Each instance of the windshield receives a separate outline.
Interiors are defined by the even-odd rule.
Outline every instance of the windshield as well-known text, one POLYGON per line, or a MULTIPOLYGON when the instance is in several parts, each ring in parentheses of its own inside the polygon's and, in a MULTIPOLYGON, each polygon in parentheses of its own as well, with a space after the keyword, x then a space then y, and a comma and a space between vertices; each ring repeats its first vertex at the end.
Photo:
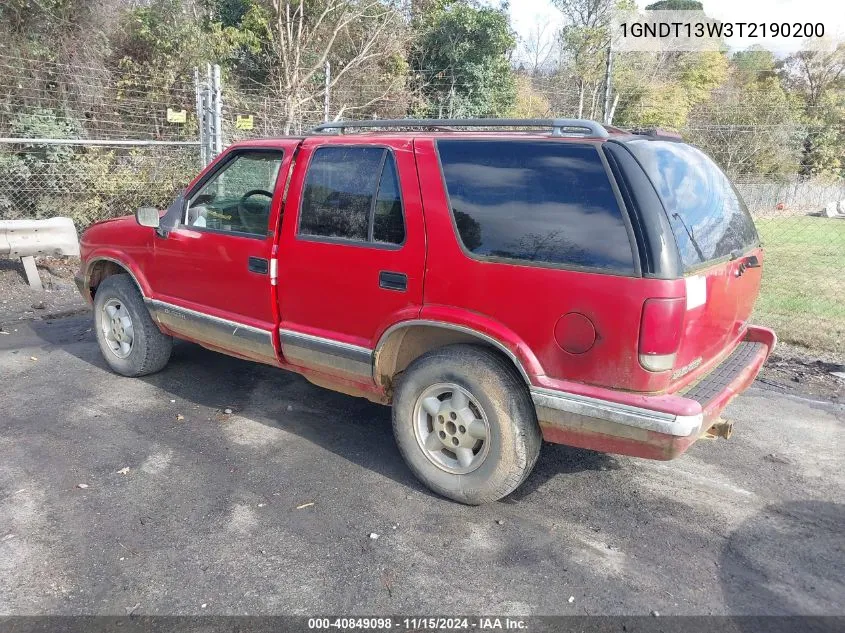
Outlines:
POLYGON ((755 226, 740 196, 727 177, 709 157, 697 148, 678 142, 638 139, 626 143, 640 162, 654 185, 666 209, 685 269, 691 269, 726 256, 737 250, 743 251, 759 242, 755 226))

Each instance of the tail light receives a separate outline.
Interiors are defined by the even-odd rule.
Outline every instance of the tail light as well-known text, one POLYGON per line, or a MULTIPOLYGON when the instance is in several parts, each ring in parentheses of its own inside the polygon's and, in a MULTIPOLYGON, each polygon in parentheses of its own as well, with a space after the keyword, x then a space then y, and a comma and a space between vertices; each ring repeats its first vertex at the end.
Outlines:
POLYGON ((658 372, 667 371, 673 369, 677 353, 682 337, 686 307, 686 298, 674 298, 664 299, 649 299, 644 303, 639 340, 639 362, 647 371, 658 372))

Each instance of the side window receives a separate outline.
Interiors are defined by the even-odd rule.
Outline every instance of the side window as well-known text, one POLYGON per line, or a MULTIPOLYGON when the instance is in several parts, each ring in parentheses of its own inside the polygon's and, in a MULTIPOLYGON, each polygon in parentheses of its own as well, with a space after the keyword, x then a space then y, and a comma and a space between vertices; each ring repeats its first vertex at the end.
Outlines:
POLYGON ((299 235, 342 239, 368 243, 391 244, 403 244, 405 235, 404 219, 397 171, 393 154, 382 147, 318 147, 311 160, 305 179, 299 225, 299 235))
POLYGON ((439 140, 438 150, 451 208, 458 233, 465 248, 478 256, 552 264, 572 265, 632 274, 635 268, 628 232, 604 166, 595 147, 591 145, 552 141, 481 141, 439 140))
POLYGON ((185 223, 190 226, 251 235, 267 235, 271 202, 283 154, 279 150, 242 153, 230 161, 191 197, 187 205, 185 223))
POLYGON ((395 244, 403 244, 405 236, 404 219, 397 172, 394 158, 392 154, 388 153, 382 174, 375 204, 373 223, 373 241, 378 243, 395 244))

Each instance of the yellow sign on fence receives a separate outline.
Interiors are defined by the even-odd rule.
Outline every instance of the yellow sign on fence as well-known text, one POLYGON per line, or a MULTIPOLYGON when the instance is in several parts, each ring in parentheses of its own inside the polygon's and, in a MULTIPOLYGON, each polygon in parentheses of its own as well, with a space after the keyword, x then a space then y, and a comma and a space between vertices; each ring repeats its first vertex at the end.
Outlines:
POLYGON ((254 127, 254 119, 253 115, 237 115, 236 120, 236 129, 241 130, 252 130, 254 127))
POLYGON ((175 110, 171 108, 167 108, 167 123, 185 123, 187 116, 186 110, 175 110))

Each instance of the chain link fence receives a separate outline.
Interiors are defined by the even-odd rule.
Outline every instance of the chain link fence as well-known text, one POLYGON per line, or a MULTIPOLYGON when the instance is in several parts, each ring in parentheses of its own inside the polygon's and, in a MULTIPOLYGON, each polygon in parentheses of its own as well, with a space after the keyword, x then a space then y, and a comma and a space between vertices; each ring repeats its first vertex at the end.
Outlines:
MULTIPOLYGON (((80 230, 97 220, 131 213, 141 205, 165 207, 211 158, 229 143, 244 139, 284 135, 286 120, 283 101, 263 88, 238 89, 217 77, 211 68, 199 69, 195 76, 177 77, 164 91, 158 78, 134 76, 130 79, 104 69, 45 63, 0 55, 0 219, 71 216, 80 230)), ((738 154, 738 162, 728 167, 756 222, 767 250, 763 289, 754 319, 776 329, 783 340, 842 355, 845 349, 845 219, 831 216, 845 215, 845 182, 773 178, 752 174, 744 154, 738 154)), ((389 98, 364 105, 357 102, 368 86, 355 85, 355 93, 338 91, 300 109, 290 132, 300 134, 328 118, 404 117, 409 103, 389 98)), ((745 126, 707 125, 698 120, 687 135, 700 145, 721 147, 736 137, 743 139, 737 146, 759 148, 763 153, 780 146, 783 152, 800 152, 800 136, 773 125, 745 126), (795 137, 797 146, 783 145, 795 137)), ((577 116, 578 93, 571 88, 550 80, 534 81, 530 101, 520 100, 518 117, 577 116)), ((425 83, 419 78, 410 78, 409 84, 425 83)))
POLYGON ((79 230, 100 219, 129 213, 141 204, 165 205, 188 175, 201 167, 196 112, 196 91, 192 78, 181 78, 165 91, 157 87, 161 82, 152 77, 127 77, 102 68, 64 64, 0 55, 0 219, 43 218, 60 215, 72 217, 79 230))

